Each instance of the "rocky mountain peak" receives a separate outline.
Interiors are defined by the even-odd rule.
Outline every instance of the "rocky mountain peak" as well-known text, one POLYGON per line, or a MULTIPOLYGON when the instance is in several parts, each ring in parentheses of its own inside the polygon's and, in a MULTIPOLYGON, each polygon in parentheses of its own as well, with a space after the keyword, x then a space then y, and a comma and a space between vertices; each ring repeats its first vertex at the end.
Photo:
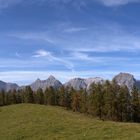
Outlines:
POLYGON ((41 81, 38 77, 37 80, 34 82, 40 82, 41 81))
POLYGON ((62 83, 53 76, 51 74, 51 77, 50 75, 46 81, 47 88, 48 87, 50 87, 51 86, 55 88, 56 89, 60 88, 62 85, 62 83))
POLYGON ((1 81, 0 82, 0 90, 8 91, 11 90, 16 90, 20 87, 16 84, 14 83, 8 83, 1 81))
MULTIPOLYGON (((104 79, 99 77, 94 77, 96 78, 89 78, 85 79, 81 78, 75 78, 70 80, 63 85, 66 87, 72 87, 76 90, 85 89, 88 91, 88 90, 93 83, 98 84, 98 83, 102 84, 106 81, 104 79)), ((34 82, 30 85, 33 91, 35 91, 40 88, 42 88, 44 90, 48 87, 53 87, 54 89, 58 89, 63 86, 61 82, 54 77, 55 76, 50 75, 47 80, 40 80, 39 78, 34 82)), ((128 73, 123 73, 121 72, 112 79, 119 85, 126 85, 128 88, 130 92, 135 84, 137 88, 140 89, 140 81, 135 79, 133 75, 128 73)), ((14 89, 18 89, 20 88, 17 84, 2 82, 4 81, 0 81, 0 90, 4 90, 6 91, 14 89)), ((25 86, 21 87, 24 88, 24 87, 25 86)))
POLYGON ((61 87, 62 85, 60 81, 55 78, 55 77, 51 75, 52 76, 49 76, 47 80, 42 80, 38 79, 33 83, 30 85, 33 91, 35 91, 40 88, 41 88, 45 91, 46 88, 49 87, 54 87, 52 88, 57 89, 61 87))
POLYGON ((136 81, 133 75, 128 73, 121 73, 117 75, 112 79, 116 81, 114 82, 117 82, 118 85, 126 85, 130 91, 131 91, 133 87, 136 83, 136 81))
POLYGON ((88 91, 90 87, 93 83, 98 84, 103 84, 105 80, 104 79, 99 77, 94 77, 96 78, 91 78, 85 79, 85 81, 87 85, 87 89, 88 91))
POLYGON ((56 78, 52 75, 50 75, 47 80, 56 80, 56 78))
POLYGON ((87 86, 85 82, 85 79, 79 78, 76 78, 72 79, 63 85, 66 87, 72 87, 76 90, 85 89, 87 86))

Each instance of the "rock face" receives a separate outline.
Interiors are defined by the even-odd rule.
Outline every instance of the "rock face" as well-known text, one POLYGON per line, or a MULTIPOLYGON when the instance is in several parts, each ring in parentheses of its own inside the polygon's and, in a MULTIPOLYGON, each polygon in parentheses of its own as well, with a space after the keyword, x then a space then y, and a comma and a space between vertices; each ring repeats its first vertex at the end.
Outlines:
POLYGON ((2 90, 6 91, 6 92, 10 90, 14 90, 15 89, 16 90, 20 87, 16 84, 12 83, 8 83, 1 81, 0 82, 0 92, 2 90))
POLYGON ((85 79, 78 78, 74 78, 76 79, 73 79, 63 85, 66 87, 71 87, 76 90, 85 89, 87 86, 86 82, 85 84, 85 79))
POLYGON ((43 90, 44 92, 47 87, 54 87, 52 88, 57 89, 61 87, 62 85, 63 84, 54 77, 55 76, 51 76, 46 80, 42 80, 38 79, 33 83, 30 85, 33 91, 35 91, 40 88, 44 89, 43 90))
POLYGON ((139 82, 137 81, 136 80, 133 75, 132 75, 128 73, 122 73, 118 74, 118 75, 114 77, 115 83, 116 81, 118 85, 126 85, 130 91, 131 91, 134 85, 135 85, 139 88, 138 86, 139 82))
MULTIPOLYGON (((94 77, 96 78, 89 78, 85 79, 79 78, 75 78, 69 81, 64 84, 64 87, 71 87, 75 89, 75 90, 86 89, 87 91, 89 90, 91 85, 94 83, 98 84, 98 83, 102 84, 106 81, 104 79, 99 77, 94 77)), ((53 76, 51 76, 46 80, 42 80, 38 79, 33 83, 30 85, 33 91, 35 91, 40 88, 42 88, 44 92, 46 88, 51 86, 52 87, 55 89, 58 89, 63 86, 62 83, 53 76)), ((140 80, 136 80, 133 75, 132 75, 128 73, 121 73, 117 75, 112 79, 116 81, 118 85, 126 85, 128 88, 130 92, 135 84, 140 91, 140 80)), ((20 87, 16 84, 3 82, 4 81, 0 81, 0 90, 4 90, 7 91, 17 89, 22 89, 26 86, 20 87)))
POLYGON ((97 83, 95 84, 101 83, 101 84, 106 80, 101 79, 103 78, 95 77, 97 78, 91 78, 85 79, 77 78, 73 79, 63 85, 66 87, 71 87, 75 89, 76 90, 84 89, 88 90, 93 83, 97 83))
POLYGON ((87 89, 88 91, 90 87, 93 83, 98 84, 102 84, 106 81, 104 79, 99 77, 94 77, 96 78, 91 78, 85 79, 85 81, 87 85, 87 89))

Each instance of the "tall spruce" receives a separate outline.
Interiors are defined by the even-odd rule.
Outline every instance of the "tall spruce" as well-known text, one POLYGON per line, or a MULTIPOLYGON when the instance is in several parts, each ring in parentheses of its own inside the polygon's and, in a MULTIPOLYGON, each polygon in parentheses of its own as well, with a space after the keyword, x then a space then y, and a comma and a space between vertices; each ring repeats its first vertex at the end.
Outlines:
POLYGON ((85 113, 89 112, 88 111, 88 95, 86 90, 84 89, 80 91, 81 97, 80 108, 80 112, 85 113))
POLYGON ((61 86, 58 92, 59 92, 59 100, 58 104, 63 107, 67 106, 66 105, 66 91, 63 85, 62 88, 61 86))
POLYGON ((104 92, 104 112, 103 110, 104 114, 104 118, 107 119, 111 119, 112 120, 114 119, 113 115, 114 116, 115 109, 114 102, 115 104, 115 100, 116 96, 115 98, 115 92, 113 90, 112 84, 108 81, 106 81, 103 88, 104 92))
POLYGON ((5 91, 3 90, 1 91, 0 92, 0 106, 2 106, 6 105, 5 100, 5 91))
POLYGON ((80 109, 81 99, 81 93, 78 91, 77 91, 73 94, 72 103, 72 109, 75 113, 76 111, 80 112, 81 107, 80 109))
POLYGON ((132 107, 131 105, 132 109, 132 121, 136 122, 140 122, 140 98, 138 89, 137 89, 135 85, 132 90, 132 94, 131 92, 132 96, 132 102, 131 100, 132 107))
POLYGON ((39 104, 44 104, 44 96, 42 88, 39 88, 36 92, 36 97, 35 95, 36 99, 36 103, 39 104))
POLYGON ((24 93, 25 95, 24 94, 25 102, 26 103, 34 103, 34 95, 32 90, 30 86, 26 86, 25 89, 24 93))
POLYGON ((55 89, 54 91, 53 87, 48 87, 50 88, 46 88, 45 93, 45 104, 51 105, 55 105, 55 89))
POLYGON ((65 102, 65 106, 67 110, 72 108, 72 101, 73 95, 75 92, 75 90, 71 87, 72 88, 66 87, 65 91, 66 89, 65 102))

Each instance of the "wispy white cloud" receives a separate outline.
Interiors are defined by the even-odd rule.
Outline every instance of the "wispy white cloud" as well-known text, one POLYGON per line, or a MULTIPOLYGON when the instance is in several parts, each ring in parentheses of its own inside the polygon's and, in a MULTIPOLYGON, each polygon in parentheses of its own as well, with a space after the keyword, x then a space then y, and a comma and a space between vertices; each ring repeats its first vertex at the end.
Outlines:
POLYGON ((42 57, 46 57, 50 60, 54 59, 53 58, 53 57, 50 52, 43 50, 38 50, 34 52, 36 53, 32 56, 37 58, 42 57))
POLYGON ((0 9, 4 9, 9 7, 12 6, 16 5, 24 1, 25 0, 0 0, 0 9))
POLYGON ((23 3, 23 2, 27 4, 35 4, 42 5, 43 3, 43 6, 45 2, 47 6, 48 5, 53 6, 58 6, 59 3, 59 6, 70 4, 75 7, 79 9, 81 9, 81 7, 85 7, 86 6, 90 3, 99 2, 105 5, 106 6, 111 6, 109 7, 114 6, 125 5, 129 3, 139 3, 140 1, 140 0, 89 0, 91 1, 83 0, 27 0, 29 1, 23 0, 0 0, 0 10, 5 9, 12 6, 16 6, 15 5, 23 3))
POLYGON ((64 50, 81 52, 79 51, 88 52, 90 51, 95 52, 115 52, 120 51, 135 52, 140 51, 140 44, 139 35, 136 35, 132 33, 126 32, 128 31, 123 30, 123 28, 112 25, 106 25, 106 27, 102 26, 102 23, 100 26, 90 27, 90 29, 86 31, 86 28, 72 28, 70 25, 68 28, 64 27, 58 30, 57 28, 50 28, 49 31, 35 32, 31 32, 11 33, 7 33, 8 35, 9 36, 24 40, 24 39, 33 41, 33 40, 42 42, 43 41, 47 43, 50 43, 56 49, 58 48, 55 46, 59 46, 59 50, 64 50), (73 35, 65 33, 68 32, 74 33, 72 34, 73 35), (78 32, 82 29, 82 33, 78 32))
POLYGON ((103 24, 102 23, 98 25, 94 25, 87 28, 74 28, 74 26, 69 24, 67 26, 67 24, 58 27, 58 23, 55 27, 55 25, 47 30, 38 32, 36 31, 25 32, 7 33, 8 36, 14 37, 20 39, 25 39, 31 41, 37 41, 41 43, 43 42, 48 43, 57 50, 59 45, 59 50, 61 51, 65 50, 79 52, 81 51, 86 52, 116 52, 120 51, 127 52, 135 52, 140 51, 140 39, 139 41, 140 35, 138 34, 134 34, 133 32, 129 32, 122 27, 122 26, 111 23, 107 23, 103 24), (73 34, 67 34, 67 32, 71 33, 73 34))
POLYGON ((79 52, 77 51, 76 51, 72 53, 72 58, 75 59, 85 60, 86 61, 93 60, 93 58, 89 57, 88 54, 79 52))
POLYGON ((25 4, 34 4, 41 5, 43 4, 44 6, 44 3, 49 6, 58 6, 59 3, 59 7, 60 6, 67 4, 72 4, 74 6, 79 8, 85 5, 85 0, 75 0, 77 1, 73 0, 27 0, 29 1, 25 0, 0 0, 0 10, 8 8, 12 6, 14 6, 18 4, 24 3, 25 4))
POLYGON ((42 41, 43 40, 44 41, 52 44, 55 43, 53 39, 48 36, 50 35, 46 34, 48 33, 44 31, 42 32, 22 32, 10 33, 9 32, 7 36, 15 37, 15 38, 27 40, 41 40, 42 41))
POLYGON ((140 1, 140 0, 96 0, 98 1, 105 5, 106 6, 114 6, 125 5, 131 3, 139 3, 140 1))
POLYGON ((77 27, 74 27, 65 29, 64 28, 64 32, 69 33, 73 33, 87 30, 87 28, 84 28, 80 27, 82 28, 79 27, 75 28, 77 27))
POLYGON ((34 52, 36 53, 32 56, 38 58, 42 57, 47 59, 52 62, 57 62, 64 65, 65 67, 72 71, 74 70, 74 64, 70 61, 62 57, 58 57, 54 55, 50 52, 45 50, 38 50, 34 52))
POLYGON ((15 54, 16 57, 21 57, 19 53, 17 51, 15 54))

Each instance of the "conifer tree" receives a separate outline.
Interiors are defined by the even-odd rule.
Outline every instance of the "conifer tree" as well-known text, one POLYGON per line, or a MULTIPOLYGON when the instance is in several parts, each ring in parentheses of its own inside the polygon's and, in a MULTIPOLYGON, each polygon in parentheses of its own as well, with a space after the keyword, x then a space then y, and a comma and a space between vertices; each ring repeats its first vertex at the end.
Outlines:
POLYGON ((129 92, 127 87, 125 86, 121 86, 120 89, 118 96, 118 116, 120 121, 127 121, 129 117, 128 114, 129 116, 128 110, 129 104, 128 106, 129 102, 129 92))
POLYGON ((44 104, 44 96, 42 88, 39 88, 36 92, 36 103, 39 104, 44 104))
POLYGON ((95 111, 97 116, 98 116, 101 120, 104 114, 104 95, 103 88, 101 84, 97 84, 95 89, 96 97, 95 95, 96 99, 95 97, 96 101, 95 103, 96 109, 95 111))
POLYGON ((46 100, 45 98, 45 104, 51 105, 55 105, 55 92, 53 88, 54 87, 48 87, 50 88, 46 88, 45 92, 45 96, 46 100))
POLYGON ((65 103, 66 107, 65 105, 66 109, 71 109, 72 107, 72 99, 73 95, 75 92, 76 91, 72 88, 67 87, 65 88, 66 92, 65 99, 65 103))
POLYGON ((135 85, 132 90, 132 94, 131 92, 132 96, 132 101, 131 102, 132 106, 131 104, 132 112, 132 121, 136 122, 140 122, 140 103, 139 92, 137 88, 136 87, 135 85))
POLYGON ((11 104, 17 104, 17 103, 16 90, 10 90, 10 100, 11 104))
POLYGON ((107 80, 103 86, 104 94, 104 118, 107 119, 113 119, 114 109, 114 92, 113 92, 111 83, 108 81, 107 80))
POLYGON ((26 86, 25 89, 24 94, 25 92, 25 103, 34 103, 34 97, 33 92, 30 86, 26 86))
POLYGON ((72 109, 75 113, 76 111, 80 112, 81 99, 81 95, 80 95, 79 91, 77 91, 73 94, 72 103, 72 109))
POLYGON ((0 92, 0 106, 2 106, 6 105, 5 100, 5 91, 3 90, 1 91, 0 92))
POLYGON ((59 104, 60 106, 65 107, 66 105, 66 100, 65 102, 66 98, 66 94, 65 89, 63 86, 59 89, 59 104))
POLYGON ((88 108, 90 114, 97 116, 101 119, 102 119, 104 112, 103 114, 104 108, 104 95, 103 88, 101 84, 93 84, 92 87, 92 93, 90 93, 89 100, 89 106, 88 104, 89 108, 89 110, 88 108))
POLYGON ((95 89, 96 85, 94 82, 90 87, 90 88, 89 92, 88 90, 89 94, 87 98, 88 102, 87 105, 87 109, 88 107, 87 113, 93 115, 91 116, 95 116, 97 114, 95 112, 96 108, 95 104, 96 100, 95 96, 96 98, 96 94, 95 89))
POLYGON ((85 88, 85 90, 81 90, 80 92, 81 96, 80 108, 80 112, 85 113, 89 112, 88 111, 88 96, 86 90, 85 88))

